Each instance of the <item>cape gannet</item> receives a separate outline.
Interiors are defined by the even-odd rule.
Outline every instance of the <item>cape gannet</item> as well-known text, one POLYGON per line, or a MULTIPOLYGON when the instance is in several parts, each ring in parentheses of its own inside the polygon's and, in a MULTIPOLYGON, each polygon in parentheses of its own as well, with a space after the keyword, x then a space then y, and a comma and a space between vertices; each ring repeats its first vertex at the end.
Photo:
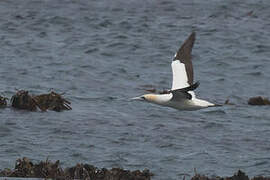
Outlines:
POLYGON ((205 100, 203 100, 196 98, 194 91, 199 85, 199 81, 193 84, 193 68, 191 58, 191 54, 195 39, 195 32, 193 32, 183 44, 175 55, 171 64, 173 77, 172 82, 172 86, 171 90, 169 90, 160 94, 147 94, 137 97, 131 99, 137 100, 141 100, 159 105, 171 107, 180 110, 196 110, 209 107, 218 106, 205 100))

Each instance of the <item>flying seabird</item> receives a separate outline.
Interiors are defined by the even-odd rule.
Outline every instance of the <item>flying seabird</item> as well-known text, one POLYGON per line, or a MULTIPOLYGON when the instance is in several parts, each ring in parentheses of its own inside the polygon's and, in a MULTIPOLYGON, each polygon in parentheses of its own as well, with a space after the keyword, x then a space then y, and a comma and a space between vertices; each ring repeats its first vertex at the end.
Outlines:
POLYGON ((209 107, 218 106, 214 104, 207 101, 196 98, 194 91, 199 85, 199 82, 193 83, 194 76, 193 71, 193 67, 191 59, 191 54, 192 50, 195 40, 195 32, 193 32, 183 44, 175 55, 171 64, 173 77, 172 82, 172 86, 171 90, 164 91, 163 93, 157 94, 147 94, 137 97, 131 99, 137 100, 141 100, 159 105, 171 107, 180 110, 196 110, 209 107))

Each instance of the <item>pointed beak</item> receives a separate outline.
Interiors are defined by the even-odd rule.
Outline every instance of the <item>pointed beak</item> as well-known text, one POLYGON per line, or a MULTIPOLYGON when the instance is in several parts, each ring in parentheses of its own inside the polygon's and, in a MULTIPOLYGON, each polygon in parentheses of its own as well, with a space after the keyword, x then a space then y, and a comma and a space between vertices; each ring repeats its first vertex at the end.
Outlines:
POLYGON ((141 96, 137 97, 131 98, 131 100, 141 100, 141 101, 145 100, 144 96, 141 96))

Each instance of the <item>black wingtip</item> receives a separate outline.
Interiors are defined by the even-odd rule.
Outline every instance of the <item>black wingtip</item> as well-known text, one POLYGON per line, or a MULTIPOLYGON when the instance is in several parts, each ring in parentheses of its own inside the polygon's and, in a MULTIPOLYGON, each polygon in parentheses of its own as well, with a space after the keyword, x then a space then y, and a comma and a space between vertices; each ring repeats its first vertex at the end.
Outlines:
POLYGON ((173 60, 182 60, 182 59, 187 57, 185 56, 190 56, 192 51, 193 46, 196 39, 196 33, 193 31, 189 36, 184 42, 177 52, 173 60))
POLYGON ((200 84, 200 83, 198 80, 197 82, 193 84, 188 87, 182 89, 186 89, 186 91, 192 91, 198 88, 200 84))
POLYGON ((198 88, 200 84, 198 80, 197 82, 187 87, 179 89, 177 89, 169 91, 170 92, 176 91, 183 92, 193 91, 198 88))
POLYGON ((190 34, 189 38, 193 38, 195 41, 196 36, 196 32, 194 31, 190 34))
MULTIPOLYGON (((194 43, 196 39, 196 34, 194 30, 189 36, 184 43, 184 45, 187 41, 188 42, 194 43)), ((192 46, 193 48, 193 43, 192 46)))
POLYGON ((193 72, 192 57, 191 55, 193 46, 195 41, 196 35, 196 33, 194 32, 192 32, 179 49, 177 53, 176 53, 174 58, 173 61, 178 60, 185 65, 186 75, 187 73, 188 84, 192 85, 194 77, 193 79, 194 74, 193 72))

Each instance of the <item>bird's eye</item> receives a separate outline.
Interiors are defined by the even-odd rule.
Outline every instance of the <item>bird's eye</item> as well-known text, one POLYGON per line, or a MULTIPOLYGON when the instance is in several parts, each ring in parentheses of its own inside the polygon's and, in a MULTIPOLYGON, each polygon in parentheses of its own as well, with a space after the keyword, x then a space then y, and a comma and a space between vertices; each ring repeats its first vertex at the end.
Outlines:
POLYGON ((146 100, 146 98, 144 96, 140 97, 144 100, 146 100))

